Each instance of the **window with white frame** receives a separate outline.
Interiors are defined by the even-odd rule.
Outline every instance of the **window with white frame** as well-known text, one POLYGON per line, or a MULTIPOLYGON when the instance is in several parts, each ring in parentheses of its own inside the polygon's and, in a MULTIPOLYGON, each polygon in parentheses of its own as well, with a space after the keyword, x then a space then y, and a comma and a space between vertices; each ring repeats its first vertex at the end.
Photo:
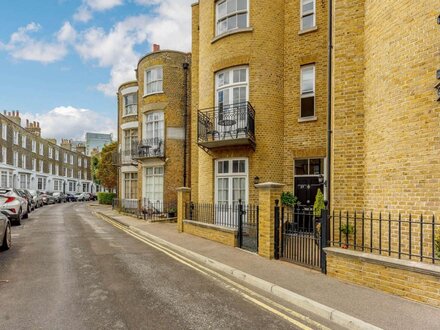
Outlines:
POLYGON ((54 179, 54 191, 60 191, 62 190, 63 182, 63 181, 58 179, 54 179))
POLYGON ((138 175, 137 171, 132 173, 124 173, 124 198, 127 199, 137 199, 137 189, 138 175))
POLYGON ((48 156, 51 160, 53 156, 53 149, 54 148, 50 147, 48 149, 48 156))
POLYGON ((18 152, 15 151, 13 155, 13 164, 15 167, 19 167, 18 166, 19 155, 18 152))
POLYGON ((78 166, 81 166, 82 164, 82 158, 80 157, 78 157, 78 166))
POLYGON ((59 151, 57 148, 55 151, 55 160, 59 160, 59 151))
POLYGON ((55 165, 55 175, 57 175, 58 177, 59 173, 59 165, 55 165))
POLYGON ((39 153, 40 155, 44 155, 44 146, 40 141, 39 148, 39 153))
POLYGON ((216 179, 215 183, 216 187, 215 201, 217 204, 228 205, 232 206, 238 204, 239 200, 246 204, 248 192, 248 186, 247 182, 248 178, 247 159, 226 159, 216 161, 215 166, 216 179))
POLYGON ((82 172, 80 171, 78 171, 78 179, 81 180, 82 178, 82 172))
POLYGON ((303 118, 311 117, 315 116, 315 65, 307 65, 302 67, 301 68, 301 75, 300 79, 301 89, 301 104, 300 117, 303 118))
POLYGON ((84 159, 84 166, 82 167, 87 167, 88 164, 87 159, 84 159))
POLYGON ((52 165, 53 167, 52 163, 49 163, 49 174, 50 174, 54 173, 52 171, 52 165))
POLYGON ((6 171, 1 171, 1 182, 0 180, 1 187, 5 188, 8 187, 8 172, 6 171))
POLYGON ((42 191, 46 190, 46 178, 42 177, 38 177, 37 180, 37 189, 40 190, 44 190, 42 191))
POLYGON ((32 148, 32 152, 36 153, 36 146, 37 144, 35 140, 32 140, 31 142, 32 148))
POLYGON ((74 174, 73 169, 70 169, 70 177, 72 177, 73 179, 74 174))
POLYGON ((83 174, 83 179, 85 180, 89 179, 87 177, 87 171, 84 171, 83 174))
POLYGON ((19 176, 20 180, 20 185, 19 185, 21 189, 29 189, 30 187, 30 174, 21 173, 19 176))
POLYGON ((163 68, 161 67, 153 67, 155 68, 150 68, 145 71, 145 93, 146 95, 163 92, 163 68))
POLYGON ((316 10, 315 12, 316 5, 315 0, 301 0, 301 30, 306 30, 315 27, 316 23, 316 10))
POLYGON ((19 132, 14 130, 13 133, 13 143, 17 145, 19 144, 19 132))
POLYGON ((7 140, 7 125, 6 123, 2 123, 1 125, 2 133, 2 138, 5 140, 7 140))
POLYGON ((73 165, 74 161, 74 156, 72 155, 70 155, 70 164, 73 165))
POLYGON ((216 105, 221 108, 226 105, 242 103, 248 100, 248 66, 242 66, 228 69, 220 71, 216 73, 216 105))
POLYGON ((164 171, 163 167, 149 167, 145 169, 145 190, 144 188, 145 196, 143 196, 151 202, 163 202, 163 191, 164 171))
POLYGON ((131 93, 123 96, 124 108, 124 116, 134 115, 137 114, 137 93, 131 93))
POLYGON ((68 156, 67 153, 64 153, 64 163, 67 163, 68 162, 67 157, 68 156))
POLYGON ((71 181, 69 181, 68 184, 68 189, 70 192, 74 192, 77 190, 75 189, 76 185, 75 182, 71 181))
POLYGON ((64 168, 64 176, 67 177, 68 175, 68 169, 66 168, 64 168))
POLYGON ((21 159, 21 167, 24 169, 26 169, 26 165, 27 159, 26 155, 22 154, 21 159))
POLYGON ((164 112, 150 112, 145 115, 145 127, 144 136, 148 144, 150 145, 155 149, 159 148, 158 150, 162 153, 163 149, 164 131, 164 112))
POLYGON ((25 148, 26 148, 27 141, 27 137, 24 135, 22 135, 22 147, 25 148))
POLYGON ((6 164, 7 162, 7 148, 5 147, 1 147, 1 163, 6 164))
POLYGON ((248 0, 221 0, 216 2, 216 35, 220 35, 224 33, 235 29, 248 27, 248 0))
POLYGON ((39 160, 39 171, 42 173, 44 170, 44 164, 42 160, 39 160))
POLYGON ((32 170, 35 171, 36 171, 36 167, 37 169, 36 164, 37 160, 36 159, 32 159, 32 170))
POLYGON ((123 131, 124 136, 123 149, 123 154, 126 155, 130 155, 131 157, 131 151, 136 147, 138 140, 138 129, 136 128, 134 129, 127 129, 123 131))

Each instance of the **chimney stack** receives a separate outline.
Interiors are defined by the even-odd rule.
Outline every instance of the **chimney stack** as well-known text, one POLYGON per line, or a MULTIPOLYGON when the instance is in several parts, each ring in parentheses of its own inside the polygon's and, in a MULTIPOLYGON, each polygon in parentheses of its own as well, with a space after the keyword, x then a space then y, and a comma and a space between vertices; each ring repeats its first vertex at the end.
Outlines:
POLYGON ((26 125, 26 129, 31 133, 37 136, 41 137, 41 128, 37 127, 37 125, 35 121, 31 122, 30 123, 27 119, 26 125))
POLYGON ((19 112, 17 111, 12 111, 12 113, 10 112, 8 112, 5 116, 12 121, 18 125, 21 126, 21 118, 19 116, 19 112))
POLYGON ((160 50, 160 45, 158 44, 153 44, 153 52, 161 51, 160 50))

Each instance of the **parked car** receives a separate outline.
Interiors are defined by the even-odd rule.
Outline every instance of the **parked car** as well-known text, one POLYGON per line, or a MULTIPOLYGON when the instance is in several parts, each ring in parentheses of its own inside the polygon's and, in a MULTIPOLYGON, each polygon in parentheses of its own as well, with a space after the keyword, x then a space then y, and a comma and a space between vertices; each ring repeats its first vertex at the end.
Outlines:
POLYGON ((88 194, 90 195, 90 200, 95 201, 97 201, 97 194, 93 193, 88 194))
POLYGON ((86 198, 85 193, 76 193, 75 196, 77 201, 86 201, 86 198))
POLYGON ((24 199, 25 197, 28 202, 28 212, 31 213, 35 208, 35 204, 33 200, 33 196, 30 194, 28 190, 24 189, 17 189, 18 192, 21 193, 21 194, 24 199))
POLYGON ((91 195, 89 193, 85 192, 83 193, 84 195, 84 200, 86 201, 90 201, 91 199, 91 195))
POLYGON ((7 250, 11 247, 12 243, 11 226, 11 224, 9 218, 3 214, 0 213, 0 246, 2 250, 7 250))
POLYGON ((34 190, 29 190, 29 192, 32 196, 34 200, 35 204, 35 207, 38 208, 43 206, 43 202, 41 196, 41 192, 34 190))
POLYGON ((51 193, 47 192, 43 192, 41 196, 42 198, 43 204, 47 205, 56 203, 55 202, 55 200, 51 193))
POLYGON ((29 213, 28 212, 28 203, 26 198, 21 197, 20 193, 16 189, 12 188, 0 188, 0 212, 7 216, 13 224, 14 223, 20 226, 22 218, 28 218, 29 213))
POLYGON ((54 192, 53 195, 52 195, 55 200, 56 203, 65 203, 66 201, 66 197, 64 193, 60 192, 54 192))
POLYGON ((66 196, 66 201, 69 202, 75 202, 76 200, 76 196, 73 194, 67 193, 66 196))

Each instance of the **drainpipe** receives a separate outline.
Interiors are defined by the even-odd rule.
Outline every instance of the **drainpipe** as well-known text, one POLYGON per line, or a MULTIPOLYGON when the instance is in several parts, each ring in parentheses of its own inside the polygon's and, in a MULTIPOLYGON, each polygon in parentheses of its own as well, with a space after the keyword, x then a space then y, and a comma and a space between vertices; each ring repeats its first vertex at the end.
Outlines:
POLYGON ((331 175, 331 160, 332 126, 332 77, 332 69, 333 61, 332 63, 333 45, 333 21, 333 0, 329 0, 328 26, 328 76, 327 115, 327 173, 327 192, 328 208, 330 211, 330 207, 331 175))
POLYGON ((186 187, 187 185, 187 146, 188 114, 188 75, 189 63, 184 62, 186 63, 183 63, 184 77, 184 152, 183 173, 183 186, 186 187))

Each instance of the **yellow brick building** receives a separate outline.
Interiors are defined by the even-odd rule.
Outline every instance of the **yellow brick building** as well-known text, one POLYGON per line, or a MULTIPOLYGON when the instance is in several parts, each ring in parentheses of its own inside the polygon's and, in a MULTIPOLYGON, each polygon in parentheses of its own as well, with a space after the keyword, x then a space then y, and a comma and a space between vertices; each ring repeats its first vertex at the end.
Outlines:
POLYGON ((189 172, 189 133, 185 129, 185 125, 189 121, 190 87, 190 54, 175 51, 161 50, 156 44, 154 51, 148 54, 139 60, 136 72, 136 81, 126 83, 120 86, 118 93, 118 99, 120 164, 119 195, 122 199, 135 201, 140 200, 144 203, 171 204, 176 202, 176 188, 190 183, 189 172))
MULTIPOLYGON (((319 176, 324 176, 324 166, 326 155, 326 90, 327 54, 326 50, 327 30, 327 8, 325 3, 312 1, 214 1, 202 0, 192 6, 193 17, 192 48, 193 63, 192 78, 192 138, 191 159, 192 201, 222 203, 232 205, 240 199, 244 202, 257 202, 257 195, 254 183, 272 181, 286 183, 286 190, 294 191, 318 182, 319 176)), ((296 191, 304 203, 313 204, 316 190, 310 191, 296 191)))

